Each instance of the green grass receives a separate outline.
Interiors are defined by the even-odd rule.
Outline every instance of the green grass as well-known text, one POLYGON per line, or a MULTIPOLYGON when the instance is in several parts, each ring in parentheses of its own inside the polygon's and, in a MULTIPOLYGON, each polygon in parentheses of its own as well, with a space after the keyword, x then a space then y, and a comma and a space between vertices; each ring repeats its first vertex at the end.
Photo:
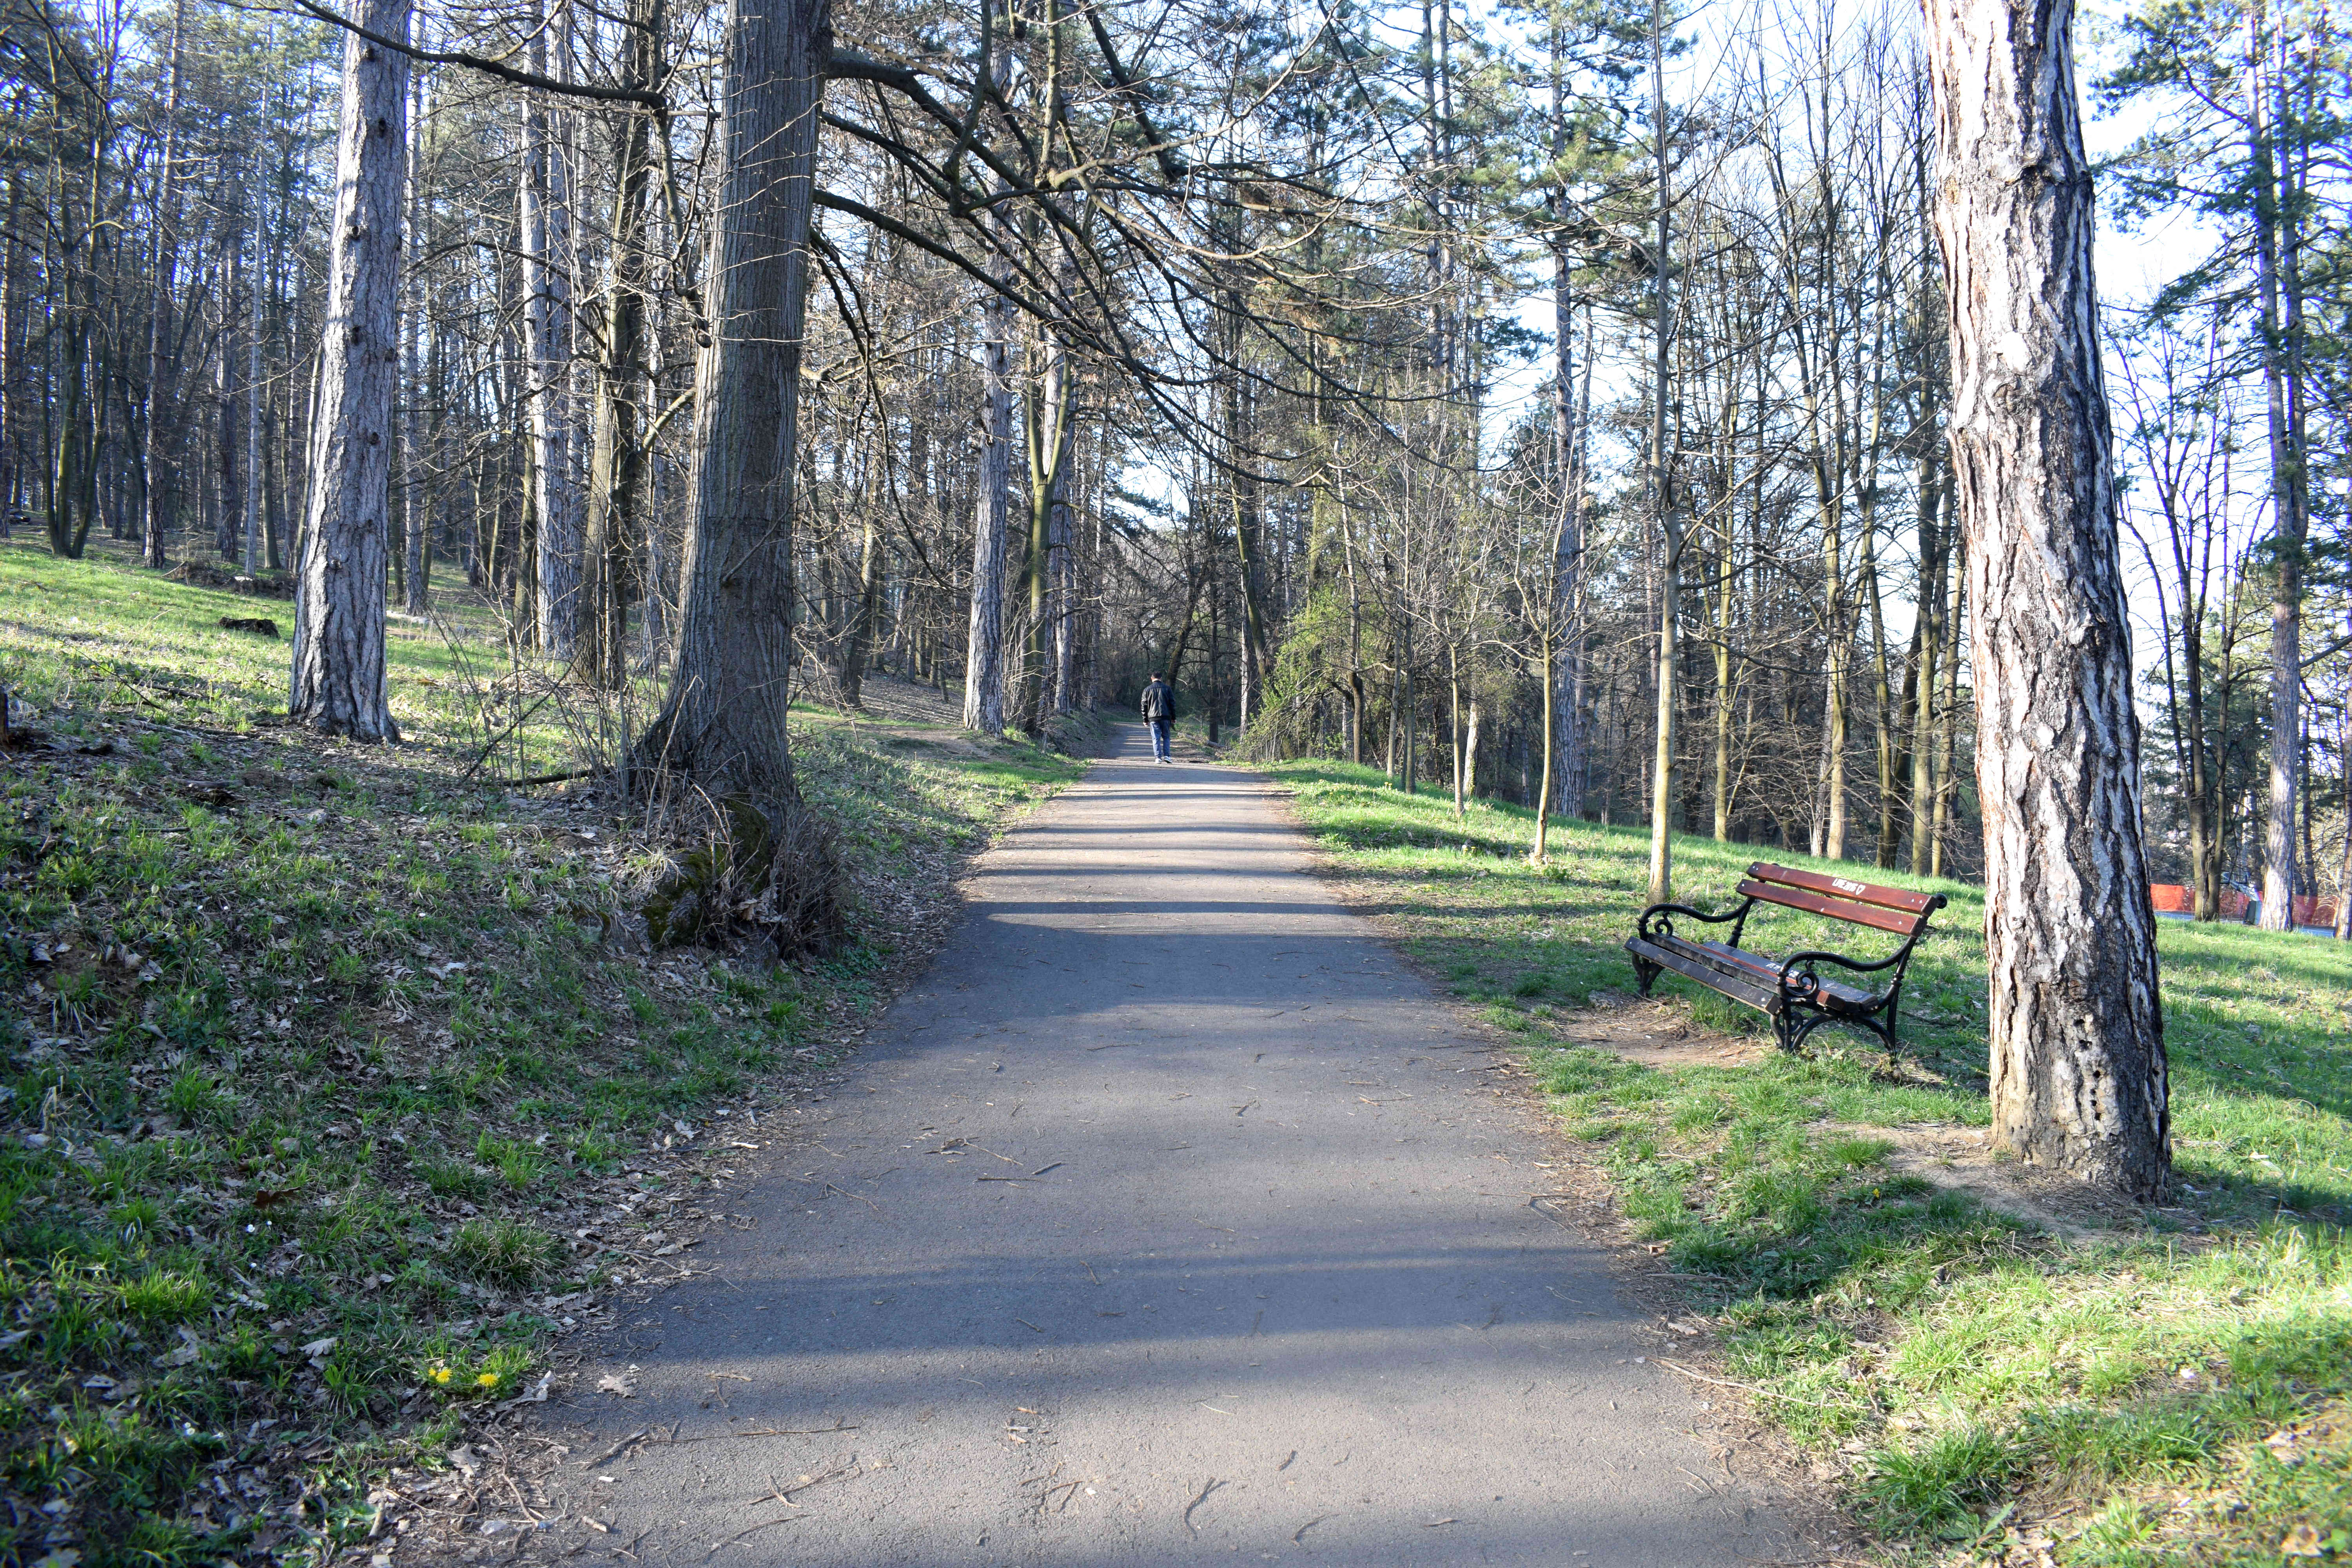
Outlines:
MULTIPOLYGON (((282 700, 286 646, 217 631, 220 615, 285 615, 286 606, 163 583, 129 567, 0 546, 0 679, 27 697, 55 744, 11 754, 0 777, 0 1562, 73 1549, 85 1565, 328 1559, 366 1532, 368 1479, 394 1463, 437 1462, 463 1405, 510 1395, 547 1354, 559 1303, 606 1289, 630 1264, 599 1194, 625 1185, 651 1225, 696 1203, 694 1166, 665 1149, 681 1121, 698 1124, 832 1061, 840 1032, 888 997, 912 912, 940 906, 958 855, 982 844, 1007 812, 1075 777, 1080 764, 1017 744, 901 747, 905 731, 809 719, 796 749, 804 794, 831 818, 856 891, 852 943, 822 962, 778 967, 634 944, 630 896, 659 861, 626 821, 461 782, 483 723, 436 674, 486 664, 479 608, 455 615, 451 642, 395 626, 394 700, 412 743, 392 750, 320 742, 254 719, 282 700)), ((499 765, 559 763, 565 721, 548 717, 499 765)))
MULTIPOLYGON (((1349 877, 1379 897, 1420 960, 1520 1039, 1559 1113, 1614 1178, 1625 1214, 1719 1325, 1725 1367, 1838 1480, 1850 1505, 1894 1544, 1965 1562, 2006 1546, 2026 1563, 2042 1542, 2064 1564, 2277 1563, 2291 1532, 2352 1560, 2352 955, 2332 942, 2237 928, 2159 921, 2180 1206, 2050 1228, 1888 1164, 1896 1145, 1926 1130, 1987 1124, 1981 889, 1871 870, 1870 879, 1940 890, 1951 900, 1909 971, 1900 1073, 1867 1037, 1823 1032, 1803 1058, 1770 1053, 1748 1066, 1657 1068, 1563 1042, 1564 1030, 1589 1004, 1628 1006, 1634 980, 1622 945, 1645 897, 1647 830, 1555 824, 1550 868, 1528 867, 1528 813, 1480 802, 1458 823, 1446 795, 1402 796, 1370 769, 1297 762, 1266 770, 1296 790, 1297 812, 1349 877)), ((1681 837, 1675 843, 1677 899, 1720 908, 1749 861, 1802 857, 1681 837)), ((1708 1027, 1753 1033, 1759 1017, 1668 974, 1657 990, 1708 1027)), ((1758 917, 1750 944, 1857 946, 1853 928, 1758 917)))

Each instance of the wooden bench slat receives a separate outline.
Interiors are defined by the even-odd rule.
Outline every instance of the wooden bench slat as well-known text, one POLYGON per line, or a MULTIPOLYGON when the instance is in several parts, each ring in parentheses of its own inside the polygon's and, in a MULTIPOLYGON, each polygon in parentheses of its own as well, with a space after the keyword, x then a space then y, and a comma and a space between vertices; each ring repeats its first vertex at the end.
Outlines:
POLYGON ((1927 923, 1926 916, 1829 897, 1801 889, 1758 881, 1742 881, 1737 890, 1742 896, 1877 929, 1906 937, 1916 935, 1927 923))
POLYGON ((1760 881, 1801 889, 1830 897, 1924 915, 1938 906, 1941 896, 1870 884, 1833 876, 1760 862, 1750 865, 1749 877, 1760 881))
MULTIPOLYGON (((1695 942, 1677 937, 1670 939, 1675 945, 1689 949, 1694 956, 1722 970, 1760 981, 1777 995, 1780 962, 1713 941, 1695 942)), ((1821 997, 1827 1003, 1847 1010, 1865 1007, 1875 999, 1870 993, 1835 980, 1819 976, 1821 997)))
POLYGON ((1685 944, 1664 945, 1636 937, 1626 943, 1628 948, 1661 966, 1725 994, 1769 1014, 1778 1014, 1780 1005, 1776 990, 1708 963, 1689 952, 1685 944))

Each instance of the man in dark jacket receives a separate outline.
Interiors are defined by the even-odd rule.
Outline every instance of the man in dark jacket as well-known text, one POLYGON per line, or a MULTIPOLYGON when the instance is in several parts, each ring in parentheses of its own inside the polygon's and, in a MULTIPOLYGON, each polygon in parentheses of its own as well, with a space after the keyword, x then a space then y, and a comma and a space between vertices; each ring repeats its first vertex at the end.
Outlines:
POLYGON ((1174 709, 1174 692, 1162 675, 1155 673, 1142 693, 1141 713, 1150 731, 1157 762, 1164 764, 1171 763, 1170 749, 1174 709))

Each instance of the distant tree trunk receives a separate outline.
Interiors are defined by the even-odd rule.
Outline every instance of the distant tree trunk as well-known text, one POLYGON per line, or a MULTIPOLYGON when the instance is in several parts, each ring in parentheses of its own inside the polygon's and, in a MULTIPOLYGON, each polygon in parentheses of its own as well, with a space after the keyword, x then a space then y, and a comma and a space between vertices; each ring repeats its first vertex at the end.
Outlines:
POLYGON ((1466 737, 1464 743, 1463 757, 1464 791, 1465 797, 1475 799, 1478 788, 1477 765, 1481 739, 1482 713, 1479 700, 1474 695, 1467 705, 1466 737))
MULTIPOLYGON (((843 647, 839 683, 843 706, 853 709, 862 706, 862 682, 869 659, 878 616, 885 572, 886 546, 882 530, 880 485, 869 479, 865 507, 856 591, 843 647)), ((867 474, 876 475, 886 460, 887 447, 878 443, 867 455, 867 474)))
POLYGON ((1932 820, 1928 875, 1943 877, 1946 839, 1957 794, 1959 721, 1958 676, 1961 662, 1960 644, 1966 599, 1965 538, 1955 531, 1948 533, 1949 599, 1943 621, 1948 646, 1944 667, 1944 695, 1940 702, 1937 741, 1936 798, 1932 820))
POLYGON ((2346 759, 2352 759, 2352 700, 2339 704, 2337 752, 2342 786, 2341 818, 2344 839, 2336 875, 2336 903, 2333 934, 2338 942, 2352 941, 2352 765, 2345 765, 2346 759))
MULTIPOLYGON (((386 697, 384 594, 397 334, 407 56, 351 37, 345 38, 333 220, 307 512, 299 546, 289 718, 326 731, 368 741, 398 740, 386 697)), ((410 25, 410 0, 362 0, 354 20, 375 35, 404 43, 410 25)))
MULTIPOLYGON (((418 351, 419 326, 425 303, 423 277, 413 258, 409 267, 409 304, 403 328, 402 514, 404 522, 402 594, 405 613, 421 616, 428 610, 427 559, 434 496, 425 480, 424 401, 418 351)), ((409 134, 407 227, 412 247, 423 230, 424 183, 420 167, 426 114, 423 75, 417 77, 416 105, 409 134)))
POLYGON ((1053 680, 1053 709, 1057 713, 1071 711, 1076 705, 1078 604, 1077 543, 1070 493, 1075 482, 1066 462, 1064 472, 1055 478, 1050 531, 1054 583, 1053 680))
POLYGON ((1651 795, 1651 847, 1648 872, 1648 899, 1654 903, 1672 898, 1672 838, 1675 780, 1675 725, 1677 710, 1676 677, 1680 663, 1678 590, 1683 536, 1671 490, 1675 469, 1667 450, 1670 435, 1667 409, 1672 372, 1672 278, 1670 171, 1663 90, 1663 37, 1665 26, 1661 0, 1652 0, 1652 128, 1655 139, 1655 221, 1653 395, 1650 448, 1652 500, 1660 531, 1661 563, 1656 672, 1657 705, 1651 795))
MULTIPOLYGON (((641 526, 646 463, 642 435, 642 393, 646 384, 646 343, 647 211, 654 175, 648 110, 634 108, 616 111, 612 132, 615 187, 606 283, 603 348, 597 361, 578 630, 584 676, 614 689, 625 680, 628 607, 639 593, 635 549, 641 526)), ((660 80, 665 0, 629 0, 627 28, 621 45, 621 85, 648 91, 660 80)))
MULTIPOLYGON (((159 569, 168 564, 168 538, 176 527, 177 491, 173 437, 177 426, 177 354, 173 351, 172 330, 178 255, 176 175, 183 36, 186 0, 174 0, 167 61, 163 140, 160 151, 154 213, 156 225, 156 275, 149 323, 147 408, 142 455, 145 471, 142 553, 147 566, 159 569)), ((0 495, 0 506, 14 504, 14 495, 0 495)))
POLYGON ((2258 336, 2266 392, 2267 431, 2272 466, 2274 575, 2271 612, 2268 776, 2260 925, 2271 931, 2291 931, 2294 896, 2296 890, 2295 823, 2302 776, 2300 699, 2303 585, 2309 509, 2297 344, 2299 316, 2281 273, 2292 264, 2295 232, 2280 199, 2274 119, 2267 100, 2271 76, 2265 58, 2271 46, 2263 5, 2257 0, 2252 17, 2247 76, 2250 162, 2254 180, 2252 223, 2260 316, 2258 336), (2288 293, 2286 320, 2282 315, 2282 293, 2288 293))
POLYGON ((265 487, 263 437, 264 413, 268 396, 264 380, 263 329, 265 299, 265 214, 257 197, 254 205, 247 354, 245 406, 245 480, 241 524, 242 570, 248 576, 259 572, 262 546, 263 494, 265 487))
POLYGON ((1947 268, 1953 406, 1950 426, 1956 515, 1966 532, 1974 616, 1979 777, 1984 820, 1991 1097, 1997 1146, 2143 1201, 2164 1191, 2169 1168, 2167 1069, 2139 805, 2138 743, 2092 259, 2095 203, 2082 146, 2065 0, 1927 0, 1927 32, 1940 133, 1937 225, 1947 268))
POLYGON ((1004 728, 1003 603, 1011 476, 1013 395, 1010 362, 1013 308, 1002 295, 992 295, 984 309, 982 446, 975 518, 963 721, 965 727, 991 736, 1001 735, 1004 728))
MULTIPOLYGON (((522 274, 536 529, 536 625, 538 647, 551 658, 570 658, 576 623, 582 531, 572 472, 571 372, 572 330, 569 183, 564 147, 551 132, 545 98, 533 92, 526 98, 525 143, 520 195, 522 274)), ((529 55, 534 72, 547 71, 546 27, 535 18, 529 55)))
POLYGON ((1026 426, 1029 470, 1029 522, 1024 575, 1028 597, 1024 657, 1021 675, 1022 728, 1033 737, 1043 735, 1047 713, 1050 676, 1053 516, 1070 447, 1070 411, 1074 386, 1066 349, 1058 333, 1048 326, 1039 329, 1044 372, 1029 403, 1026 426))
POLYGON ((722 170, 705 281, 710 339, 698 358, 691 507, 681 570, 679 615, 670 693, 637 749, 640 763, 687 774, 715 796, 741 794, 770 813, 796 803, 786 725, 793 656, 793 510, 814 168, 831 28, 829 0, 731 0, 723 46, 722 170))
MULTIPOLYGON (((1581 622, 1584 555, 1582 409, 1575 393, 1573 264, 1564 237, 1552 241, 1555 339, 1552 462, 1557 488, 1546 602, 1542 606, 1538 668, 1542 758, 1530 862, 1547 861, 1551 816, 1575 816, 1582 807, 1585 752, 1580 710, 1585 659, 1581 622)), ((1553 105, 1556 156, 1566 153, 1566 127, 1561 118, 1560 42, 1556 26, 1553 35, 1553 105)), ((1588 363, 1583 397, 1589 403, 1591 378, 1588 363)))

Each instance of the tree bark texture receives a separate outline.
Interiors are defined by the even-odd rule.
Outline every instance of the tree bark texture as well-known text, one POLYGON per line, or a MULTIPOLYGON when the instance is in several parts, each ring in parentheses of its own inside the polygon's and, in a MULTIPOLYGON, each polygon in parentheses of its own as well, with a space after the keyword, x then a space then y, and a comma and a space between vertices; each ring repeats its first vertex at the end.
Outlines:
POLYGON ((723 174, 707 275, 711 333, 698 361, 691 510, 681 570, 680 616, 671 688, 664 710, 640 745, 641 762, 688 774, 716 796, 742 793, 765 808, 794 800, 786 723, 793 649, 792 520, 814 167, 830 30, 829 0, 732 0, 724 45, 723 174))
POLYGON ((2168 1176, 2168 1109, 2154 931, 2140 823, 2137 735, 2092 260, 2095 206, 2072 71, 2070 0, 1927 0, 1927 31, 1940 135, 1937 226, 1947 272, 1953 395, 1950 426, 1952 500, 1965 535, 1975 642, 1979 776, 1984 812, 1991 1096, 1996 1142, 2018 1156, 2143 1200, 2159 1194, 2168 1176))
MULTIPOLYGON (((545 97, 534 92, 527 98, 520 207, 526 352, 530 380, 529 408, 537 524, 537 642, 542 652, 560 659, 571 657, 577 615, 582 527, 577 488, 573 481, 571 369, 572 329, 569 180, 564 146, 552 132, 545 97)), ((530 56, 533 71, 544 75, 547 68, 546 26, 535 25, 530 56)))
POLYGON ((2275 573, 2271 610, 2268 773, 2260 925, 2278 932, 2293 929, 2293 900, 2297 889, 2295 824, 2303 778, 2300 706, 2303 580, 2308 526, 2308 493, 2301 434, 2301 394, 2293 349, 2294 323, 2283 318, 2282 272, 2294 244, 2283 207, 2270 106, 2266 7, 2257 3, 2251 16, 2248 69, 2249 158, 2253 178, 2253 248, 2260 312, 2258 337, 2265 385, 2267 430, 2271 458, 2275 573))
MULTIPOLYGON (((642 431, 646 374, 646 226, 654 174, 648 111, 633 109, 615 119, 611 134, 615 184, 606 286, 603 351, 597 363, 578 626, 583 671, 590 679, 618 689, 625 679, 628 608, 639 591, 635 544, 641 531, 646 464, 642 431)), ((648 91, 659 78, 663 0, 632 0, 622 51, 622 83, 648 91)))
MULTIPOLYGON (((426 473, 424 403, 418 341, 426 299, 424 276, 411 265, 407 316, 402 331, 403 385, 408 394, 402 410, 402 459, 403 569, 400 581, 404 611, 411 616, 423 616, 429 608, 427 579, 430 529, 435 498, 426 473)), ((424 232, 425 183, 422 163, 427 107, 425 100, 425 79, 419 74, 408 143, 408 233, 412 238, 424 232)))
MULTIPOLYGON (((177 423, 177 357, 172 346, 173 315, 178 253, 176 188, 177 132, 181 89, 182 42, 186 0, 175 0, 169 44, 163 138, 158 164, 156 283, 149 325, 149 375, 142 458, 145 474, 142 553, 147 566, 159 569, 168 564, 167 538, 176 526, 176 474, 173 437, 177 423)), ((14 495, 0 495, 0 507, 14 503, 14 495)))
POLYGON ((991 297, 985 310, 983 354, 984 399, 979 493, 975 518, 963 722, 965 727, 991 736, 1000 735, 1004 728, 1003 605, 1011 474, 1013 395, 1011 365, 1012 305, 1001 296, 991 297))
POLYGON ((1665 24, 1662 6, 1654 0, 1652 25, 1652 125, 1655 139, 1656 226, 1652 422, 1650 438, 1652 502, 1660 530, 1661 550, 1655 679, 1657 699, 1651 799, 1651 846, 1648 870, 1648 900, 1656 903, 1672 898, 1672 848, 1679 647, 1679 574, 1683 539, 1672 492, 1675 469, 1669 455, 1668 400, 1672 378, 1672 203, 1663 87, 1663 39, 1665 24))
MULTIPOLYGON (((394 389, 399 347, 396 321, 401 256, 407 56, 351 37, 345 38, 334 206, 320 378, 310 444, 310 478, 299 556, 289 718, 320 730, 369 741, 397 740, 386 697, 384 605, 394 389)), ((353 19, 380 37, 404 41, 410 26, 410 0, 364 0, 353 19)))

